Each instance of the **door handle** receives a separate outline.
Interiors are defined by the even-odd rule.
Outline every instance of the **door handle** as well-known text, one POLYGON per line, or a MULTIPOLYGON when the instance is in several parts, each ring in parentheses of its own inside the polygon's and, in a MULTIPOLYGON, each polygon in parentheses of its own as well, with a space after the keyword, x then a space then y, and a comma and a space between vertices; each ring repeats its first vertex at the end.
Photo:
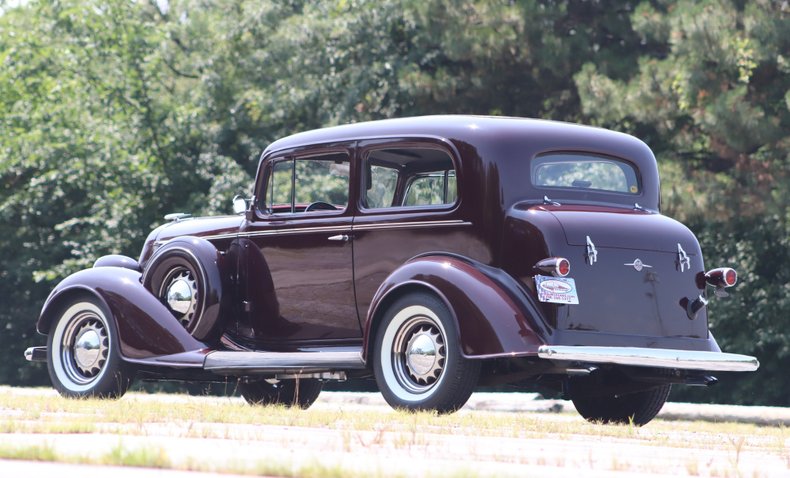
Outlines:
POLYGON ((350 240, 350 236, 345 234, 340 234, 338 235, 330 236, 327 240, 334 241, 338 241, 347 242, 350 240))

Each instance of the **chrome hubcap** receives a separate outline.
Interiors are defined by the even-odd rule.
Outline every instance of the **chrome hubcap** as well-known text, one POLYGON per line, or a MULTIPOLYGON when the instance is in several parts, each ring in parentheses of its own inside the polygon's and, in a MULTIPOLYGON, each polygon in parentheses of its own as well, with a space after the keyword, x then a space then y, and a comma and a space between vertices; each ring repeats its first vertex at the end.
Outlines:
POLYGON ((412 392, 419 393, 429 390, 438 380, 444 368, 446 360, 445 342, 440 330, 429 317, 414 317, 402 325, 395 338, 393 350, 396 376, 401 385, 412 392))
POLYGON ((197 282, 191 272, 184 268, 177 268, 172 271, 163 283, 164 287, 160 295, 164 298, 169 308, 175 313, 177 318, 186 328, 194 318, 197 302, 197 282))
POLYGON ((107 361, 109 353, 109 339, 106 326, 102 320, 91 311, 85 311, 76 315, 66 329, 63 338, 62 355, 61 359, 66 373, 72 381, 78 384, 85 384, 90 382, 101 372, 107 361))
POLYGON ((80 334, 77 339, 74 346, 74 356, 77 367, 84 371, 90 370, 98 363, 100 356, 101 338, 98 330, 92 327, 87 329, 87 325, 80 334))

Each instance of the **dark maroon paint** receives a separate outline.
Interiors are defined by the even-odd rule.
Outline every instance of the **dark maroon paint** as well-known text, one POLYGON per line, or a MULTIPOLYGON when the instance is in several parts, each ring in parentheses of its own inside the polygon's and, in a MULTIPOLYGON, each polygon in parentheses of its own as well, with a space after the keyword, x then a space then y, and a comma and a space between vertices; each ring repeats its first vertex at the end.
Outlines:
POLYGON ((52 320, 66 298, 74 294, 92 294, 98 298, 116 321, 121 345, 121 351, 124 358, 134 361, 156 358, 156 363, 166 361, 169 356, 193 353, 205 349, 207 345, 194 339, 176 320, 164 305, 141 285, 141 273, 127 269, 115 267, 98 267, 77 272, 65 279, 55 288, 46 302, 38 323, 39 332, 47 334, 52 320))
POLYGON ((162 226, 151 232, 138 261, 144 271, 156 253, 170 241, 199 242, 208 255, 215 254, 210 309, 225 336, 208 344, 192 338, 164 305, 143 286, 133 261, 107 260, 98 267, 71 275, 55 289, 44 307, 37 329, 45 334, 61 299, 71 293, 89 293, 101 298, 118 325, 123 358, 140 363, 197 366, 207 349, 229 348, 280 351, 359 346, 367 353, 378 320, 397 293, 422 287, 444 299, 457 321, 464 356, 479 358, 533 356, 541 344, 641 346, 718 351, 704 313, 691 321, 680 304, 704 291, 698 279, 705 271, 697 241, 686 227, 659 214, 658 170, 651 150, 637 138, 611 131, 562 123, 520 119, 460 116, 439 116, 355 124, 297 134, 272 143, 263 154, 253 194, 259 199, 264 195, 270 160, 343 150, 351 156, 349 207, 317 215, 267 214, 255 205, 243 216, 179 220, 162 226), (447 151, 456 166, 459 200, 451 206, 365 210, 360 205, 361 158, 372 149, 404 147, 426 144, 447 151), (541 153, 574 151, 603 154, 632 163, 640 170, 641 191, 637 195, 537 188, 530 183, 530 160, 541 153), (581 296, 578 307, 538 302, 533 278, 537 261, 554 256, 568 257, 581 296), (680 241, 691 259, 691 270, 678 275, 673 260, 680 241), (585 262, 585 236, 592 236, 602 257, 594 266, 585 262), (637 257, 654 267, 641 273, 623 266, 637 257), (328 235, 348 234, 348 242, 328 242, 328 235), (562 205, 543 205, 544 195, 562 205), (649 211, 634 210, 634 202, 649 211))

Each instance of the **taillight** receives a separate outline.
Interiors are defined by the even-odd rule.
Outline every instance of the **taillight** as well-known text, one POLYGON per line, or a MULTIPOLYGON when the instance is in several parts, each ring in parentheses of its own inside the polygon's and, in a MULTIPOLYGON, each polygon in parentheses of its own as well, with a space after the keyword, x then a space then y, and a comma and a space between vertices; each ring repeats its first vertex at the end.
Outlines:
POLYGON ((570 263, 566 258, 561 258, 557 261, 556 270, 557 274, 561 277, 564 277, 568 275, 570 271, 570 263))
POLYGON ((560 257, 551 257, 539 261, 534 267, 541 272, 559 277, 566 277, 570 272, 570 263, 568 259, 560 257))
POLYGON ((718 288, 734 286, 737 282, 737 273, 734 269, 725 267, 711 270, 706 273, 705 276, 707 283, 718 288))

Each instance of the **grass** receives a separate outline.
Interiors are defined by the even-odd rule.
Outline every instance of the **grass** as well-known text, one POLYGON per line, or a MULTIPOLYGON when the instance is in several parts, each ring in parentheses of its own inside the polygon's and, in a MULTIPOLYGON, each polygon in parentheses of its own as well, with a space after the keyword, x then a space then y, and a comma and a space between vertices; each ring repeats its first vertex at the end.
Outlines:
POLYGON ((673 473, 694 476, 771 476, 790 472, 790 437, 785 427, 763 427, 741 423, 675 422, 653 421, 646 427, 589 424, 573 414, 462 412, 452 415, 382 410, 376 408, 317 405, 305 412, 278 406, 252 407, 237 398, 195 397, 167 395, 154 396, 132 393, 119 400, 66 400, 48 391, 0 387, 0 458, 24 460, 98 464, 275 476, 412 476, 415 465, 438 476, 518 476, 532 468, 673 473))

